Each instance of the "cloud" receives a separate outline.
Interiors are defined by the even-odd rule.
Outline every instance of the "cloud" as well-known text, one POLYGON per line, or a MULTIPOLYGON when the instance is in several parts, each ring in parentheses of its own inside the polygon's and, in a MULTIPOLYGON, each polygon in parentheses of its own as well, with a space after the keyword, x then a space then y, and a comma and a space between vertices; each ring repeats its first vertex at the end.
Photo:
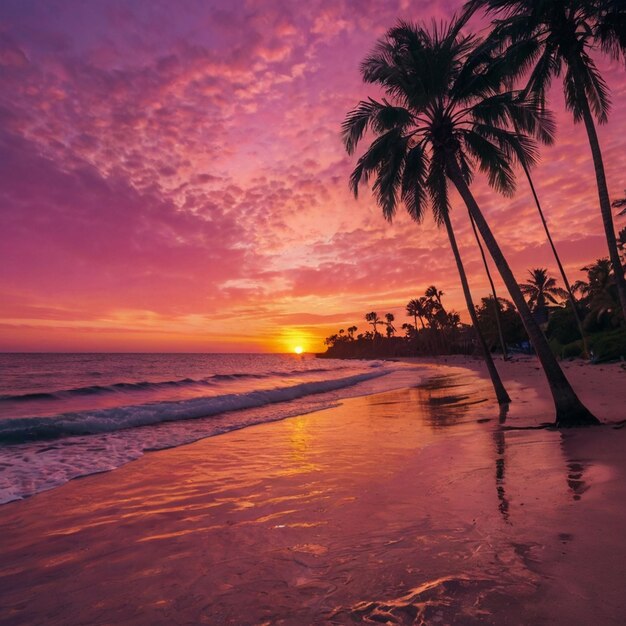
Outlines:
MULTIPOLYGON (((55 347, 73 341, 68 329, 76 328, 78 347, 90 346, 89 328, 126 328, 116 346, 192 347, 195 336, 203 349, 227 345, 263 349, 292 326, 317 337, 373 308, 404 315, 404 304, 434 282, 445 291, 449 306, 462 311, 465 307, 446 237, 428 218, 418 227, 400 213, 392 225, 386 224, 366 187, 355 201, 346 183, 356 160, 343 152, 339 130, 347 110, 376 91, 361 83, 358 66, 380 35, 399 18, 428 21, 447 17, 462 4, 453 0, 429 0, 422 3, 314 0, 298 4, 286 1, 242 0, 212 4, 181 2, 174 16, 169 2, 62 3, 58 5, 9 3, 0 5, 0 255, 0 288, 6 307, 0 346, 33 345, 48 334, 55 347)), ((558 144, 543 151, 535 182, 566 266, 575 279, 582 263, 605 254, 591 160, 583 126, 574 126, 555 81, 552 98, 558 121, 558 144)), ((479 175, 472 189, 517 274, 538 262, 556 271, 523 177, 513 200, 500 198, 479 175)), ((609 125, 599 129, 612 195, 623 190, 626 81, 621 66, 602 61, 601 68, 613 92, 614 107, 609 125)), ((487 283, 462 203, 454 198, 453 219, 476 298, 486 293, 487 283)))

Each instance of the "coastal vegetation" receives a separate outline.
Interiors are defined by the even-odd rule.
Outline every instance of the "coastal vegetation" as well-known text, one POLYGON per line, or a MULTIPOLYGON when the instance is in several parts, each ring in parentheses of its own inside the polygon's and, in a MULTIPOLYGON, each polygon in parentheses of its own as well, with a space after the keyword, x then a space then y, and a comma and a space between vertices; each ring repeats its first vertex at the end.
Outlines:
MULTIPOLYGON (((371 358, 429 356, 449 354, 480 354, 479 334, 472 325, 462 323, 457 312, 445 308, 442 291, 431 285, 422 296, 409 300, 405 307, 406 316, 412 321, 401 323, 401 334, 392 325, 386 325, 385 334, 368 329, 360 333, 357 324, 341 330, 325 338, 326 351, 322 356, 333 358, 371 358)), ((586 280, 578 280, 573 287, 577 295, 577 308, 589 341, 590 358, 596 363, 626 358, 626 329, 619 305, 616 287, 609 259, 603 258, 581 269, 587 273, 586 280)), ((519 286, 526 296, 528 305, 544 333, 555 356, 559 358, 571 358, 584 357, 583 343, 579 336, 577 323, 565 290, 559 287, 546 268, 536 268, 527 271, 530 279, 519 286)), ((490 354, 501 357, 511 353, 532 353, 533 349, 519 314, 511 301, 490 295, 481 298, 480 304, 475 306, 475 317, 490 354), (500 334, 505 342, 503 352, 500 334)), ((362 318, 369 325, 377 318, 379 324, 385 324, 376 312, 370 312, 362 318)), ((392 314, 386 313, 385 319, 394 318, 392 314)))
MULTIPOLYGON (((496 296, 491 276, 492 295, 482 300, 482 314, 493 316, 504 356, 507 350, 501 318, 506 310, 516 312, 539 359, 552 393, 558 427, 598 423, 596 419, 580 401, 555 358, 567 345, 544 334, 551 320, 553 329, 568 318, 574 322, 581 355, 594 357, 593 348, 603 344, 588 338, 594 324, 611 324, 617 334, 608 342, 617 346, 626 313, 626 287, 595 124, 608 121, 609 91, 590 54, 599 50, 619 59, 626 51, 626 7, 614 1, 470 0, 462 14, 448 23, 428 27, 401 21, 381 38, 361 67, 362 79, 382 90, 383 98, 363 100, 348 113, 342 127, 345 149, 352 155, 366 134, 374 139, 358 160, 349 182, 356 197, 360 184, 372 181, 372 190, 385 218, 391 222, 401 203, 418 225, 430 206, 436 223, 446 229, 473 327, 473 342, 480 346, 500 404, 508 401, 473 303, 451 220, 450 186, 456 189, 466 209, 487 269, 482 242, 488 250, 513 301, 510 306, 496 296), (547 106, 547 91, 553 77, 562 75, 567 108, 576 122, 584 122, 589 140, 609 258, 586 268, 589 280, 584 284, 570 285, 550 232, 530 172, 539 160, 539 143, 550 144, 554 141, 555 124, 547 106), (519 285, 471 189, 476 174, 484 174, 493 190, 506 195, 515 193, 515 166, 524 170, 565 288, 558 287, 544 268, 534 268, 528 282, 519 285), (469 19, 481 8, 494 19, 490 33, 483 38, 463 32, 469 19), (550 306, 566 311, 549 319, 550 306), (577 302, 573 292, 577 290, 582 296, 577 302), (558 301, 566 296, 567 307, 558 301)), ((405 324, 406 342, 419 350, 417 319, 424 320, 423 304, 439 302, 436 296, 425 294, 427 301, 411 300, 406 309, 415 324, 405 324)), ((431 339, 425 345, 453 350, 456 344, 430 321, 427 329, 438 332, 439 344, 431 339)), ((382 351, 375 320, 371 346, 376 353, 382 351)), ((330 353, 340 341, 327 340, 330 353)))

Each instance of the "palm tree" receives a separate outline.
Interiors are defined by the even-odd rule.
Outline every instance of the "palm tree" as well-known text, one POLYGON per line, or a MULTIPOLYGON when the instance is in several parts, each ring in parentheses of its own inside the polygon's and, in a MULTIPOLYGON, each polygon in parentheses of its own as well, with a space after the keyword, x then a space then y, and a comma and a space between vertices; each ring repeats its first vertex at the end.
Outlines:
MULTIPOLYGON (((361 179, 367 180, 372 173, 377 174, 373 188, 384 216, 392 221, 400 197, 412 218, 419 223, 423 220, 426 196, 429 195, 436 222, 445 225, 459 274, 469 313, 479 340, 498 402, 502 405, 510 402, 510 398, 503 385, 478 324, 463 264, 449 217, 449 207, 444 177, 440 178, 441 172, 437 158, 430 160, 431 170, 427 176, 426 169, 429 159, 423 143, 414 139, 423 128, 420 121, 421 105, 412 102, 412 92, 416 85, 409 80, 405 82, 406 74, 405 59, 394 55, 402 50, 404 43, 414 43, 416 53, 428 47, 429 34, 411 24, 400 22, 398 26, 390 30, 372 54, 362 63, 362 73, 365 82, 382 84, 389 96, 394 97, 404 106, 394 106, 385 100, 381 103, 371 98, 367 101, 361 101, 357 107, 347 115, 343 125, 343 137, 348 153, 353 153, 367 128, 371 128, 378 136, 367 151, 359 160, 351 176, 351 185, 356 197, 361 179), (391 78, 395 74, 400 80, 387 83, 385 76, 391 78)), ((454 43, 463 22, 458 21, 451 26, 448 32, 449 43, 454 43)), ((441 293, 433 285, 425 294, 431 300, 435 297, 442 311, 441 293)), ((472 44, 472 38, 467 38, 459 47, 461 54, 469 50, 472 44)))
POLYGON ((461 323, 461 319, 459 314, 455 311, 451 311, 447 313, 448 321, 448 325, 452 328, 458 328, 461 323))
POLYGON ((528 304, 532 312, 542 310, 546 310, 548 303, 554 304, 558 304, 557 297, 562 299, 568 295, 565 290, 556 286, 556 279, 548 276, 548 270, 545 268, 538 268, 528 271, 531 279, 527 282, 519 285, 522 292, 528 299, 528 304))
POLYGON ((379 318, 376 312, 373 311, 365 315, 365 319, 372 325, 373 329, 373 337, 376 338, 379 334, 377 330, 377 326, 384 324, 383 319, 379 318))
POLYGON ((531 94, 543 103, 553 77, 562 75, 566 106, 572 112, 575 123, 584 122, 590 145, 596 178, 600 208, 610 258, 614 268, 621 307, 626 319, 626 282, 618 250, 603 160, 594 118, 601 124, 607 122, 610 103, 608 87, 592 59, 591 52, 595 49, 601 49, 615 57, 626 55, 626 4, 621 0, 470 0, 465 7, 470 13, 481 7, 502 19, 496 20, 492 38, 509 49, 509 53, 515 55, 521 69, 533 66, 524 94, 531 94))
POLYGON ((426 304, 426 299, 423 295, 421 298, 415 299, 410 300, 406 307, 407 314, 414 317, 416 332, 417 330, 417 319, 419 318, 422 329, 425 329, 424 319, 427 315, 426 304))
POLYGON ((414 319, 414 327, 417 332, 417 321, 419 317, 423 329, 424 328, 423 315, 421 307, 421 303, 416 299, 411 299, 406 306, 406 312, 408 316, 412 316, 414 319))
POLYGON ((394 334, 396 330, 393 324, 395 317, 394 315, 390 313, 386 313, 385 315, 386 325, 386 334, 388 338, 391 338, 394 334))
POLYGON ((347 329, 349 336, 350 340, 354 340, 354 334, 358 329, 358 327, 354 325, 352 326, 351 326, 347 329))
POLYGON ((433 284, 427 288, 425 292, 425 296, 438 304, 439 308, 446 313, 442 303, 442 297, 445 293, 443 291, 439 290, 433 284))
POLYGON ((439 290, 433 284, 425 290, 425 306, 429 315, 430 325, 433 328, 442 329, 446 327, 448 320, 448 314, 442 302, 443 291, 439 290))
MULTIPOLYGON (((350 180, 355 193, 360 182, 374 175, 373 190, 386 218, 392 220, 400 199, 416 222, 422 220, 426 201, 430 200, 436 220, 446 226, 474 327, 478 328, 473 305, 449 217, 449 181, 453 183, 468 208, 518 310, 544 369, 555 403, 557 426, 598 423, 596 419, 580 401, 567 380, 531 313, 503 254, 470 190, 469 184, 476 168, 486 173, 490 184, 498 191, 511 194, 515 188, 512 162, 516 159, 532 164, 536 153, 535 143, 528 137, 509 130, 508 124, 513 118, 524 133, 535 133, 549 140, 553 132, 553 124, 534 102, 519 100, 516 93, 502 91, 502 85, 509 77, 511 63, 505 58, 495 59, 487 46, 479 46, 476 37, 459 34, 466 16, 429 31, 403 21, 390 30, 362 65, 364 82, 379 84, 389 99, 362 101, 346 118, 343 129, 347 151, 353 152, 366 130, 372 130, 377 137, 359 160, 350 180)), ((488 366, 496 370, 483 340, 488 366)))
POLYGON ((608 318, 612 325, 617 326, 619 321, 614 314, 617 307, 614 276, 609 258, 600 258, 592 265, 586 266, 580 269, 587 272, 587 281, 577 281, 574 287, 581 293, 590 311, 585 319, 585 325, 599 322, 604 318, 608 318))

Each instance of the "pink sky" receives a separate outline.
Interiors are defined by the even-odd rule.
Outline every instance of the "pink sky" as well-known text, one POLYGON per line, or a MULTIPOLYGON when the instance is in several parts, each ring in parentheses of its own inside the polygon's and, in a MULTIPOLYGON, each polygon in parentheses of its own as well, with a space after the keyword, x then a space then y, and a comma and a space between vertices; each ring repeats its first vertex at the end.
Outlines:
MULTIPOLYGON (((445 292, 444 303, 468 317, 445 234, 429 219, 419 228, 402 214, 389 226, 365 188, 357 201, 349 193, 347 179, 356 159, 344 154, 339 127, 347 111, 374 90, 360 82, 359 63, 384 31, 399 18, 418 20, 444 17, 463 4, 454 0, 404 1, 195 1, 95 2, 3 0, 0 10, 0 350, 125 351, 285 351, 301 344, 307 350, 321 350, 324 336, 353 324, 366 331, 365 312, 395 313, 398 327, 407 320, 403 306, 433 283, 445 292)), ((535 179, 571 280, 581 277, 579 268, 606 253, 588 145, 582 126, 574 126, 556 88, 552 104, 559 123, 557 145, 544 151, 535 179)), ((496 196, 479 176, 474 190, 520 282, 529 267, 556 269, 523 179, 513 200, 496 196)), ((601 61, 614 103, 609 124, 600 130, 612 198, 622 197, 626 182, 626 77, 622 66, 601 61)), ((476 300, 487 294, 487 285, 461 204, 455 197, 453 215, 476 300)))

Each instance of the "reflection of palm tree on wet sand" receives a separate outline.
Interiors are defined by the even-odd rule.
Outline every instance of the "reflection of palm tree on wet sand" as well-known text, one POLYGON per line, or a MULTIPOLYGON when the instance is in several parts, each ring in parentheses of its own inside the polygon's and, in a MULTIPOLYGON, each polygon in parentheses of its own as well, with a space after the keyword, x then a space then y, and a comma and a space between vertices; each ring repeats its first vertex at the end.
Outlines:
POLYGON ((568 488, 573 500, 577 501, 581 500, 582 496, 590 487, 584 479, 584 475, 586 467, 585 461, 580 460, 578 451, 572 445, 572 439, 564 434, 561 434, 561 445, 566 464, 567 472, 566 480, 568 488))
MULTIPOLYGON (((492 434, 495 450, 495 483, 499 512, 505 522, 510 524, 510 501, 506 489, 506 451, 507 447, 506 438, 508 430, 528 430, 524 428, 513 428, 505 426, 509 406, 502 406, 500 410, 498 426, 494 429, 492 434)), ((579 457, 578 451, 573 449, 569 433, 563 433, 561 437, 561 446, 565 462, 567 488, 573 500, 577 501, 581 500, 583 494, 590 488, 583 476, 587 465, 579 457)))
POLYGON ((498 499, 498 509, 505 522, 509 522, 509 512, 510 504, 506 494, 505 485, 506 463, 506 438, 505 431, 500 427, 505 423, 509 407, 505 405, 500 407, 499 420, 499 425, 493 430, 493 437, 495 445, 495 471, 496 491, 498 499))

